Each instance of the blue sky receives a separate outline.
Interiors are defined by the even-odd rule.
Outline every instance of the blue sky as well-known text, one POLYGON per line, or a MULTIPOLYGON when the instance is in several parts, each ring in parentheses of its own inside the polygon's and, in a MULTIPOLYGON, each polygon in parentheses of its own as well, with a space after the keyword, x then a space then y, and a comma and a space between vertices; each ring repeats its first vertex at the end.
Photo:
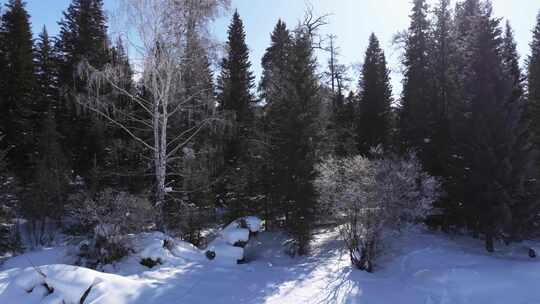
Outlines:
MULTIPOLYGON (((323 34, 332 33, 338 36, 338 44, 341 50, 341 61, 345 64, 356 64, 362 61, 370 32, 375 32, 387 54, 392 71, 393 85, 397 95, 400 87, 399 58, 400 50, 396 50, 391 44, 392 36, 398 31, 407 28, 409 21, 408 17, 411 5, 409 0, 311 0, 315 11, 320 14, 332 14, 329 18, 330 24, 323 29, 323 34)), ((305 0, 232 0, 231 12, 219 19, 213 27, 214 36, 223 41, 226 36, 226 28, 233 10, 237 8, 246 26, 247 42, 251 51, 251 59, 256 76, 260 74, 260 59, 269 43, 269 35, 278 19, 283 19, 290 27, 294 27, 302 16, 306 4, 305 0)), ((540 1, 534 0, 493 0, 495 15, 509 19, 515 31, 519 49, 522 59, 528 54, 531 34, 537 14, 540 9, 540 1)), ((69 4, 70 0, 26 0, 28 10, 32 17, 32 25, 35 32, 39 31, 44 24, 53 35, 58 31, 57 21, 62 17, 62 12, 69 4)), ((110 12, 114 11, 116 4, 116 0, 105 0, 106 9, 110 12)))

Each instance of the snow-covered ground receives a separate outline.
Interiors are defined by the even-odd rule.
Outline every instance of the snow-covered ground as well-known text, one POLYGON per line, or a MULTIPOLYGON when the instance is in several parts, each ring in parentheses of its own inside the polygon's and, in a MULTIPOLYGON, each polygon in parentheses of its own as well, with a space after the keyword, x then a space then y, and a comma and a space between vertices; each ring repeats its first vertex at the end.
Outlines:
MULTIPOLYGON (((480 304, 540 304, 540 260, 529 258, 523 243, 507 247, 500 245, 496 254, 485 254, 480 241, 464 237, 454 237, 418 229, 407 232, 388 249, 386 255, 381 259, 374 274, 357 271, 350 266, 347 253, 342 250, 335 229, 322 230, 315 236, 312 253, 309 257, 291 258, 284 254, 281 246, 286 239, 283 234, 262 232, 248 246, 245 253, 251 263, 239 265, 226 264, 207 260, 202 251, 178 241, 170 252, 160 252, 159 246, 151 250, 155 256, 165 259, 163 265, 149 269, 138 264, 139 256, 135 255, 106 270, 109 274, 64 265, 46 266, 41 265, 72 263, 65 248, 55 248, 26 254, 7 261, 0 269, 0 303, 62 303, 55 297, 42 297, 46 290, 40 284, 46 281, 57 288, 56 294, 70 301, 90 286, 94 286, 83 303, 141 304, 194 303, 357 303, 376 304, 380 303, 423 304, 463 303, 480 304), (29 267, 31 260, 46 276, 46 280, 29 267)), ((159 243, 160 235, 150 234, 142 238, 138 252, 146 256, 149 247, 159 243)), ((540 242, 526 245, 540 247, 540 242)))

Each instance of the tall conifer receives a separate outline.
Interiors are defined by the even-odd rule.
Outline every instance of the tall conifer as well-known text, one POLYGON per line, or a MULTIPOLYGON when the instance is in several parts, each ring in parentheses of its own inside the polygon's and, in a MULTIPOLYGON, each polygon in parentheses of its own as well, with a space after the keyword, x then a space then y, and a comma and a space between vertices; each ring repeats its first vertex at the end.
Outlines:
POLYGON ((221 64, 221 70, 217 84, 219 109, 229 117, 232 126, 230 134, 224 139, 223 146, 224 168, 221 182, 218 190, 219 198, 231 211, 231 216, 239 216, 246 212, 248 207, 246 205, 252 185, 250 175, 254 172, 249 168, 250 162, 250 140, 253 136, 253 129, 254 117, 253 108, 254 98, 251 91, 254 86, 254 77, 251 71, 251 64, 249 60, 249 50, 245 41, 246 37, 244 26, 239 14, 236 10, 228 30, 227 53, 221 64))
POLYGON ((375 34, 371 34, 362 69, 362 77, 360 83, 361 97, 359 103, 359 113, 357 129, 357 136, 358 148, 360 152, 365 155, 369 153, 370 149, 379 145, 388 148, 389 144, 391 128, 391 102, 392 100, 389 74, 384 53, 375 34))
POLYGON ((2 26, 0 32, 3 42, 1 46, 5 57, 5 70, 4 87, 2 92, 3 98, 0 117, 2 131, 5 135, 4 144, 10 147, 8 158, 13 172, 20 176, 23 184, 27 182, 28 173, 31 173, 30 157, 33 151, 33 141, 32 118, 35 112, 36 103, 33 97, 35 86, 33 55, 33 44, 29 16, 25 8, 25 3, 21 0, 10 0, 6 5, 6 10, 2 17, 2 26))

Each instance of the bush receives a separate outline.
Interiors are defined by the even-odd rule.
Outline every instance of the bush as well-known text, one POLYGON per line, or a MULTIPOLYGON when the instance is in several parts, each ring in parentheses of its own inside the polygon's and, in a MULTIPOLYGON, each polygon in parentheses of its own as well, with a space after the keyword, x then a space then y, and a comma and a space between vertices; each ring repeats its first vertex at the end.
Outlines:
POLYGON ((423 172, 419 161, 414 154, 410 154, 405 157, 395 157, 372 160, 359 156, 342 159, 329 158, 317 166, 319 176, 314 184, 319 192, 321 202, 328 212, 341 221, 340 233, 349 251, 351 262, 359 269, 372 272, 374 268, 374 263, 380 249, 384 230, 399 231, 406 225, 417 222, 428 214, 433 203, 439 195, 440 184, 437 180, 423 172))
POLYGON ((151 204, 144 198, 120 191, 110 189, 106 189, 93 196, 83 192, 71 198, 72 206, 70 213, 76 223, 80 223, 84 229, 92 232, 91 240, 80 251, 80 256, 85 259, 90 266, 95 267, 99 265, 109 264, 122 258, 128 254, 131 246, 125 236, 129 233, 135 233, 143 231, 152 217, 151 204))

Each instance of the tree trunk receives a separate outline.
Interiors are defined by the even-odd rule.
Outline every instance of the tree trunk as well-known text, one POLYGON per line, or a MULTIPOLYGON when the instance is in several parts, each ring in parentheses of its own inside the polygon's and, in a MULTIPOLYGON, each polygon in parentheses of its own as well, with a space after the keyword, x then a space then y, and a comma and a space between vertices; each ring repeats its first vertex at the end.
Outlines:
MULTIPOLYGON (((167 162, 166 155, 167 145, 166 134, 167 120, 166 104, 165 106, 162 101, 154 103, 153 110, 154 114, 153 119, 154 147, 154 161, 156 182, 155 189, 155 205, 157 209, 157 213, 156 226, 159 231, 164 231, 165 227, 164 215, 165 211, 166 179, 166 168, 167 162)), ((154 96, 154 98, 161 98, 158 96, 154 96)))

